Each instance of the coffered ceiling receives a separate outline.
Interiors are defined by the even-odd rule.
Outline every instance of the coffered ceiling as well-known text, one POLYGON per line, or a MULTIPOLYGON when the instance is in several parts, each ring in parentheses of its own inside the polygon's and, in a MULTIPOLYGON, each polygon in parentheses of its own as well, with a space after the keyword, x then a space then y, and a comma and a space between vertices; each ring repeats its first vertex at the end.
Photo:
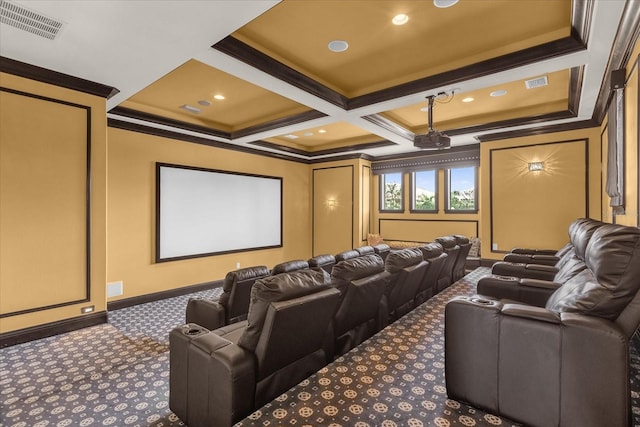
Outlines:
POLYGON ((452 137, 452 146, 474 144, 506 132, 540 132, 541 127, 586 126, 597 121, 608 90, 608 75, 628 45, 637 37, 638 4, 621 0, 460 0, 449 8, 438 7, 433 0, 412 1, 352 0, 214 1, 11 1, 66 22, 63 31, 53 42, 0 23, 0 47, 2 56, 114 87, 121 91, 107 101, 111 126, 135 125, 186 135, 231 148, 256 150, 308 160, 331 158, 353 153, 379 158, 419 152, 413 145, 413 136, 427 131, 426 96, 435 95, 434 127, 452 137), (392 19, 401 13, 409 17, 405 25, 394 25, 392 19), (332 42, 349 47, 340 53, 328 49, 332 42))

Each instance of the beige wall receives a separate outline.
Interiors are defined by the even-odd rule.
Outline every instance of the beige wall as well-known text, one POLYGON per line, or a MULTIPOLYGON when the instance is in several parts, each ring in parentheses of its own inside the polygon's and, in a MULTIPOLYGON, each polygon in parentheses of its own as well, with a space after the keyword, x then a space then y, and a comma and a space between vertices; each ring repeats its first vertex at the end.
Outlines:
POLYGON ((265 265, 269 268, 280 262, 296 258, 306 259, 311 256, 310 187, 309 165, 186 142, 113 128, 108 128, 109 147, 108 152, 109 163, 108 184, 109 188, 108 227, 108 261, 107 282, 123 281, 124 294, 109 300, 117 300, 222 279, 228 271, 236 269, 238 263, 243 267, 265 265), (158 263, 154 263, 155 239, 155 162, 164 162, 198 167, 283 177, 283 247, 210 256, 185 260, 158 263))
POLYGON ((6 74, 0 72, 0 86, 20 93, 1 92, 0 119, 1 123, 0 148, 0 207, 0 312, 6 317, 0 318, 0 333, 83 316, 80 308, 94 305, 94 313, 105 311, 106 245, 106 105, 102 98, 6 74), (91 144, 90 248, 86 247, 87 237, 86 181, 87 168, 87 138, 91 144), (87 249, 90 253, 89 288, 87 293, 87 249))
POLYGON ((588 216, 599 219, 601 211, 601 185, 600 128, 573 131, 481 143, 481 163, 480 184, 481 188, 480 217, 482 246, 481 250, 483 258, 502 259, 505 252, 514 247, 560 248, 568 241, 567 229, 570 222, 577 217, 588 216), (528 172, 528 162, 543 160, 547 169, 543 172, 528 172), (499 248, 492 252, 492 237, 499 248), (588 163, 585 163, 585 156, 588 152, 588 163))

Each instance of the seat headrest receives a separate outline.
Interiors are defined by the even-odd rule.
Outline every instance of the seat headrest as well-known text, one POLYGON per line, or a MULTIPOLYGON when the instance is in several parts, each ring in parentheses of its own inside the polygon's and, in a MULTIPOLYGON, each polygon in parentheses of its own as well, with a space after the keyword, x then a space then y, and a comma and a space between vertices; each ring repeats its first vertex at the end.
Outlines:
POLYGON ((336 254, 335 257, 336 261, 338 262, 358 257, 361 255, 355 250, 349 250, 336 254))
POLYGON ((433 243, 428 243, 418 248, 421 250, 421 251, 425 260, 436 258, 440 256, 444 252, 443 248, 441 244, 436 242, 431 242, 433 243))
POLYGON ((390 246, 387 244, 381 243, 374 246, 373 245, 374 251, 375 253, 380 254, 378 253, 389 252, 390 250, 390 246))
POLYGON ((423 261, 423 256, 421 250, 417 248, 406 248, 395 251, 392 251, 387 257, 385 263, 385 269, 391 273, 394 273, 406 267, 417 264, 423 261))
POLYGON ((233 271, 227 273, 223 282, 223 292, 230 292, 233 287, 240 281, 244 281, 254 279, 265 277, 270 275, 269 269, 265 266, 254 266, 240 269, 233 271))
POLYGON ((470 241, 468 237, 461 235, 453 235, 457 244, 459 245, 464 244, 469 244, 470 241))
POLYGON ((246 329, 237 343, 246 349, 253 351, 258 343, 263 327, 268 307, 272 302, 289 300, 321 291, 331 286, 331 280, 328 273, 320 269, 304 269, 286 273, 282 273, 257 280, 253 286, 251 293, 249 309, 247 317, 248 324, 246 329))
POLYGON ((335 257, 334 255, 328 254, 321 254, 323 255, 318 255, 309 259, 308 263, 310 267, 316 267, 334 263, 336 262, 335 257))
POLYGON ((304 260, 292 260, 285 262, 281 263, 274 266, 271 272, 272 275, 283 273, 290 272, 302 269, 309 269, 309 263, 304 260))
POLYGON ((338 280, 351 281, 376 274, 384 271, 385 267, 384 262, 380 256, 376 254, 371 254, 338 262, 333 268, 331 275, 332 280, 338 280))
POLYGON ((590 240, 597 229, 606 223, 590 219, 586 219, 575 225, 571 239, 571 243, 573 244, 575 253, 579 259, 584 260, 585 258, 585 252, 590 240))
POLYGON ((373 247, 371 246, 363 246, 353 249, 358 252, 361 256, 375 253, 375 251, 373 247))
POLYGON ((445 250, 454 248, 457 245, 455 237, 451 236, 443 236, 435 239, 436 242, 440 243, 445 250))
POLYGON ((634 297, 640 288, 640 228, 607 224, 599 226, 593 234, 586 249, 585 261, 587 268, 561 286, 547 301, 547 308, 559 312, 575 312, 615 320, 634 297))

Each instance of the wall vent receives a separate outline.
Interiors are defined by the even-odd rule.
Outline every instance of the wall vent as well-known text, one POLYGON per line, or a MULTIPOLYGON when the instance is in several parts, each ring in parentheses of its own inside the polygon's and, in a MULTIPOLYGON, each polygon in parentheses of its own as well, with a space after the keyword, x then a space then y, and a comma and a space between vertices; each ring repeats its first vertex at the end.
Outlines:
POLYGON ((529 89, 546 86, 548 85, 548 81, 547 76, 543 76, 534 79, 526 80, 525 83, 526 88, 529 89))
POLYGON ((0 22, 45 38, 52 40, 60 33, 64 26, 64 22, 58 20, 47 16, 35 11, 16 4, 6 0, 0 0, 0 22))

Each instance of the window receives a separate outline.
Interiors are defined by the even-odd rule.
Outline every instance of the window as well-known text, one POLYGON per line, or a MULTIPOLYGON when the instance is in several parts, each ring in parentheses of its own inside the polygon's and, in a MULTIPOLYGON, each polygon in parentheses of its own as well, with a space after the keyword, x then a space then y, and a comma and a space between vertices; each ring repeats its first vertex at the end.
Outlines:
POLYGON ((425 170, 425 171, 411 172, 411 212, 438 212, 438 196, 437 191, 438 185, 437 174, 437 170, 425 170))
POLYGON ((402 173, 389 173, 380 175, 381 201, 380 211, 384 211, 403 212, 403 177, 402 173))
POLYGON ((473 166, 471 167, 465 167, 448 169, 446 182, 447 188, 447 198, 446 211, 451 212, 477 212, 477 168, 473 166))

